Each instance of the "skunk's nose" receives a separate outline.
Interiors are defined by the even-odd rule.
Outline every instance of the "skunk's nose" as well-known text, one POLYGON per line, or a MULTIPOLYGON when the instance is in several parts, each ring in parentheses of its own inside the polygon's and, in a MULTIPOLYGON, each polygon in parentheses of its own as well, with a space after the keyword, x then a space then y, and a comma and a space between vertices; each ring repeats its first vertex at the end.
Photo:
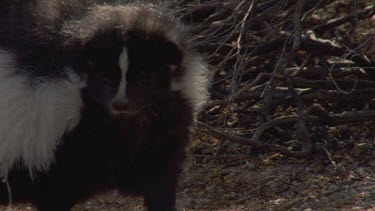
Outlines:
POLYGON ((127 110, 128 106, 128 104, 126 100, 123 100, 119 101, 114 101, 112 104, 112 108, 117 111, 122 111, 127 110))

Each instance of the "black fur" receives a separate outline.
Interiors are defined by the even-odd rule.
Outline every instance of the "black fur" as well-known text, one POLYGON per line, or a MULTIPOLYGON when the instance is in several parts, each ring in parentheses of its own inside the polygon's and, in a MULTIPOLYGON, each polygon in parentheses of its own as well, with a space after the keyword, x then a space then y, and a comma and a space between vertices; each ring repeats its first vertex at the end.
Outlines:
MULTIPOLYGON (((112 6, 104 15, 97 10, 91 1, 62 1, 24 0, 21 5, 15 0, 1 0, 0 5, 0 48, 12 51, 17 56, 17 64, 22 71, 20 74, 29 74, 31 82, 35 77, 65 77, 64 67, 70 67, 83 77, 87 77, 87 85, 82 91, 82 97, 85 105, 81 113, 81 120, 77 127, 65 136, 55 152, 56 160, 47 172, 41 172, 32 180, 27 169, 21 164, 14 167, 8 176, 13 198, 17 202, 31 202, 42 211, 68 211, 76 202, 84 200, 94 193, 117 188, 123 194, 144 196, 145 204, 150 211, 162 211, 175 210, 175 203, 177 180, 185 154, 185 148, 189 140, 189 128, 193 120, 193 106, 177 91, 170 91, 171 80, 182 75, 186 69, 186 58, 191 49, 185 37, 178 40, 171 40, 163 30, 168 31, 169 24, 176 24, 168 16, 162 17, 148 5, 135 6, 139 11, 133 14, 127 13, 129 9, 112 6), (108 108, 120 82, 121 71, 118 65, 118 59, 124 45, 129 55, 129 68, 127 74, 127 83, 128 109, 131 114, 111 115, 108 108), (152 19, 160 26, 150 30, 141 24, 152 19), (39 10, 44 3, 52 9, 49 13, 39 10), (126 21, 136 14, 140 14, 131 25, 126 21)), ((7 204, 8 194, 4 183, 0 187, 0 203, 7 204)))

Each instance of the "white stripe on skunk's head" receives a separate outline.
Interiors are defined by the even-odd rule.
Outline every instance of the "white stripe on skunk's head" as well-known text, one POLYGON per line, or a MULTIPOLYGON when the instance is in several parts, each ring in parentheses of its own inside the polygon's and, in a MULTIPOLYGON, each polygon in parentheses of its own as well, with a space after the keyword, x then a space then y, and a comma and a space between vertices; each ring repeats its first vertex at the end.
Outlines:
POLYGON ((116 7, 106 6, 96 7, 80 27, 75 26, 80 29, 85 28, 84 32, 80 32, 82 42, 85 49, 88 77, 87 95, 96 102, 107 108, 111 114, 126 114, 130 115, 139 113, 153 105, 164 102, 176 94, 182 97, 190 106, 194 112, 198 111, 208 98, 207 89, 209 80, 207 67, 198 54, 194 53, 186 27, 180 24, 179 21, 167 15, 148 5, 134 5, 125 7, 120 6, 116 7))
POLYGON ((123 47, 123 49, 120 55, 119 60, 119 65, 121 73, 121 79, 116 93, 114 97, 108 106, 109 112, 115 115, 120 114, 127 111, 128 98, 126 95, 127 80, 126 77, 129 66, 128 56, 126 47, 123 47))
POLYGON ((15 167, 15 163, 22 162, 29 170, 32 177, 38 172, 47 171, 49 167, 54 161, 54 150, 65 133, 73 129, 78 123, 80 119, 80 111, 83 105, 81 97, 80 91, 83 86, 82 81, 76 74, 71 71, 67 70, 67 77, 63 79, 53 79, 45 80, 42 78, 33 78, 24 74, 21 74, 14 64, 14 56, 10 53, 0 49, 0 153, 0 177, 5 176, 6 172, 15 167))

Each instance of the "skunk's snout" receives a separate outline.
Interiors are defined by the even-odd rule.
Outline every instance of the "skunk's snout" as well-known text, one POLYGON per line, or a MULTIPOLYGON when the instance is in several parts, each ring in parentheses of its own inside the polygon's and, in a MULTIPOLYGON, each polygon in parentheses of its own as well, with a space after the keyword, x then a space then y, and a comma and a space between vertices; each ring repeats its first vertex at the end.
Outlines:
POLYGON ((128 105, 128 100, 124 99, 126 100, 115 100, 112 104, 112 109, 118 112, 123 112, 127 110, 129 106, 128 105))

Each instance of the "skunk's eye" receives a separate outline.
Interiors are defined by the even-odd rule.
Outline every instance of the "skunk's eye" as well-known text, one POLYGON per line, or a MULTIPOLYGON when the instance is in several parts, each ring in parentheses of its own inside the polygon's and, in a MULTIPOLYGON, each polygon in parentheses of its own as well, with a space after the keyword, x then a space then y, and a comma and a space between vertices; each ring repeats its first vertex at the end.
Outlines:
POLYGON ((88 60, 87 64, 88 64, 90 68, 91 66, 91 68, 95 66, 94 62, 90 60, 88 60))
POLYGON ((152 79, 148 76, 144 77, 142 77, 140 81, 141 84, 146 85, 150 84, 151 80, 152 79))
POLYGON ((111 86, 113 84, 111 80, 108 78, 103 78, 102 80, 103 84, 107 86, 111 86))
POLYGON ((177 72, 179 70, 179 66, 177 65, 168 65, 168 67, 170 71, 172 74, 177 72))
POLYGON ((144 71, 140 71, 138 77, 140 78, 138 78, 140 83, 143 84, 149 84, 151 80, 151 78, 149 74, 148 74, 144 71))

